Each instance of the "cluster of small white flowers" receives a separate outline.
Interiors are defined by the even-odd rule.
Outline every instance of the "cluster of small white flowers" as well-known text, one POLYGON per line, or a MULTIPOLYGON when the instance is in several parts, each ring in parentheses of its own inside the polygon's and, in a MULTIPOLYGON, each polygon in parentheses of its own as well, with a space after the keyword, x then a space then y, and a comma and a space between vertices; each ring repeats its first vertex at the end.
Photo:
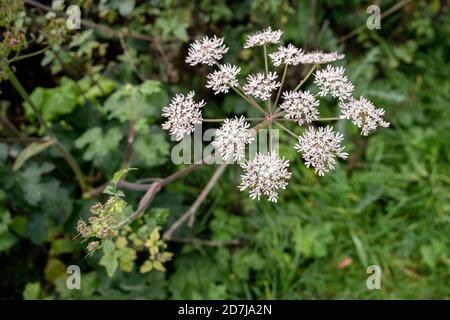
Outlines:
MULTIPOLYGON (((376 107, 364 97, 357 99, 352 97, 354 87, 345 74, 345 68, 328 65, 324 69, 315 71, 314 82, 320 91, 315 95, 308 91, 285 91, 282 96, 283 101, 279 106, 283 111, 285 119, 293 120, 302 126, 319 119, 319 102, 318 97, 329 96, 339 99, 340 118, 350 120, 361 129, 361 135, 367 135, 379 126, 388 127, 389 123, 384 120, 384 110, 376 107)), ((292 174, 288 171, 289 162, 274 152, 256 154, 253 160, 244 161, 246 146, 254 140, 254 131, 244 116, 226 119, 216 132, 215 140, 211 143, 224 162, 239 162, 243 170, 239 187, 240 191, 249 190, 250 198, 260 200, 261 196, 266 197, 272 202, 277 202, 280 190, 287 187, 292 174)), ((294 147, 301 155, 307 167, 314 167, 315 173, 321 176, 333 169, 339 158, 346 159, 348 155, 341 144, 344 136, 330 126, 315 128, 310 126, 301 135, 294 147)), ((218 64, 218 62, 228 50, 224 43, 224 39, 215 36, 211 38, 205 37, 191 44, 186 62, 193 66, 197 64, 218 65, 218 69, 208 75, 206 87, 212 89, 215 94, 226 93, 231 89, 239 86, 238 75, 242 69, 232 64, 218 64)), ((201 124, 203 120, 201 110, 205 105, 205 101, 195 102, 193 90, 186 95, 177 94, 163 110, 163 115, 167 120, 162 127, 180 140, 187 134, 193 132, 196 124, 201 124)), ((335 52, 326 53, 318 51, 307 53, 291 44, 280 47, 269 55, 274 66, 306 64, 326 64, 343 59, 346 55, 335 52)), ((241 90, 248 96, 267 101, 275 90, 281 85, 275 72, 249 74, 241 90)), ((247 36, 244 48, 279 43, 283 32, 269 28, 247 36)), ((269 113, 270 119, 277 120, 278 116, 273 117, 269 113)))
POLYGON ((318 112, 319 101, 315 97, 315 96, 308 91, 290 91, 286 92, 283 92, 283 98, 284 100, 280 107, 282 109, 286 112, 284 117, 287 119, 292 119, 296 120, 299 125, 303 125, 305 122, 309 123, 319 118, 319 110, 318 112))
POLYGON ((288 65, 296 65, 300 63, 302 55, 303 55, 303 50, 298 48, 297 48, 291 44, 290 44, 286 47, 280 46, 277 51, 274 52, 270 54, 269 55, 271 59, 274 66, 280 66, 281 64, 288 65))
POLYGON ((192 43, 188 51, 188 55, 185 61, 189 64, 193 66, 197 64, 206 64, 211 66, 218 62, 229 49, 223 44, 224 38, 219 38, 216 36, 210 38, 206 36, 192 43))
POLYGON ((237 76, 242 68, 229 64, 219 65, 219 70, 213 72, 207 75, 208 82, 207 83, 206 88, 211 88, 216 94, 221 93, 228 93, 229 89, 233 87, 237 87, 239 84, 237 76))
POLYGON ((345 55, 344 54, 340 54, 336 52, 326 53, 320 51, 316 51, 314 52, 304 53, 303 55, 299 56, 299 60, 298 63, 305 64, 327 64, 335 61, 344 59, 345 55))
POLYGON ((298 142, 294 147, 297 151, 301 153, 307 167, 311 166, 315 167, 315 171, 319 176, 323 176, 325 172, 327 172, 333 169, 336 162, 336 156, 344 159, 348 157, 348 153, 343 152, 344 148, 340 144, 343 140, 343 136, 340 132, 335 133, 331 127, 327 126, 326 128, 321 127, 318 129, 311 127, 300 136, 298 142))
POLYGON ((358 100, 351 97, 349 101, 345 102, 340 102, 339 107, 342 113, 341 118, 344 119, 348 119, 352 121, 352 123, 361 128, 361 135, 367 136, 371 130, 375 130, 379 126, 384 127, 388 127, 390 124, 383 119, 385 113, 384 109, 375 107, 372 102, 363 97, 358 100))
POLYGON ((315 72, 315 77, 314 82, 320 89, 319 95, 322 96, 330 95, 340 100, 344 100, 349 99, 352 93, 354 88, 353 84, 349 81, 345 75, 345 69, 342 67, 334 67, 329 65, 323 70, 319 70, 315 72))
POLYGON ((267 44, 274 44, 279 42, 281 37, 284 31, 278 30, 273 31, 270 26, 262 31, 253 34, 248 36, 244 45, 244 48, 250 48, 256 46, 261 46, 267 44))
POLYGON ((247 77, 247 83, 243 87, 244 92, 248 95, 251 95, 264 101, 268 100, 270 98, 272 91, 279 87, 281 83, 276 81, 277 77, 277 74, 273 72, 268 72, 267 76, 263 73, 252 74, 247 77))
POLYGON ((269 201, 273 202, 277 202, 278 198, 278 189, 285 189, 292 174, 287 169, 289 166, 289 161, 279 157, 279 155, 274 152, 264 154, 256 154, 254 159, 241 165, 245 173, 241 177, 242 181, 239 187, 240 191, 243 191, 249 188, 250 198, 260 200, 261 195, 267 196, 269 201))
POLYGON ((223 124, 220 128, 216 130, 216 136, 212 144, 218 151, 225 162, 231 159, 235 161, 240 161, 245 155, 245 148, 246 144, 251 143, 254 139, 251 130, 249 130, 250 124, 245 121, 245 117, 241 116, 240 118, 236 117, 233 119, 225 119, 223 124))
POLYGON ((167 118, 166 122, 162 124, 162 128, 169 131, 171 135, 174 135, 177 141, 181 140, 186 135, 194 131, 194 126, 197 124, 201 124, 203 120, 201 110, 206 104, 203 100, 196 102, 193 99, 195 92, 191 91, 185 96, 182 94, 176 94, 171 100, 169 104, 162 109, 163 113, 163 116, 167 118))

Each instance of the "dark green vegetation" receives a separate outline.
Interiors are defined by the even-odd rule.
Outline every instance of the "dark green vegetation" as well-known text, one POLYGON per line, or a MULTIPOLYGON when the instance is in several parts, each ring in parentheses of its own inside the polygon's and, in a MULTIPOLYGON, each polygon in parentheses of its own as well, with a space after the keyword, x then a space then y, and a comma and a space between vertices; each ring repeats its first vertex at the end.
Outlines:
MULTIPOLYGON (((81 1, 83 18, 116 29, 114 33, 98 27, 67 32, 64 19, 44 19, 44 11, 25 4, 26 16, 3 10, 19 1, 2 1, 2 20, 0 129, 0 298, 150 298, 216 298, 296 299, 393 298, 448 298, 450 294, 450 80, 450 20, 445 1, 383 1, 381 11, 390 13, 381 23, 381 30, 368 30, 365 26, 367 1, 286 1, 236 1, 235 5, 220 1, 109 1, 102 8, 92 1, 81 1), (253 201, 236 189, 240 172, 237 166, 230 167, 200 208, 193 228, 181 227, 175 235, 182 239, 239 240, 240 245, 211 247, 201 243, 168 242, 168 250, 174 254, 172 260, 165 263, 166 271, 139 272, 139 264, 130 264, 132 252, 120 252, 120 265, 111 279, 102 265, 113 266, 115 257, 101 260, 101 252, 87 259, 85 245, 74 239, 77 219, 89 217, 89 207, 98 201, 105 201, 106 195, 88 196, 90 190, 109 181, 125 159, 130 123, 137 129, 129 166, 139 168, 127 174, 127 181, 134 181, 148 177, 164 177, 179 169, 170 162, 171 143, 167 134, 160 129, 162 108, 173 94, 193 89, 208 103, 204 111, 208 118, 220 118, 250 110, 234 93, 214 96, 204 85, 208 67, 192 68, 184 63, 188 42, 201 36, 215 34, 223 36, 230 49, 224 60, 240 65, 245 75, 252 67, 263 68, 263 61, 257 50, 240 52, 246 34, 269 25, 285 31, 284 40, 303 48, 345 52, 347 73, 356 87, 356 96, 362 94, 387 111, 386 119, 392 123, 390 128, 377 130, 368 137, 362 137, 351 123, 336 122, 334 127, 344 134, 349 159, 323 178, 304 166, 290 136, 283 136, 281 151, 291 162, 292 180, 276 204, 253 201), (16 161, 22 150, 32 142, 48 135, 39 124, 33 111, 7 79, 6 58, 14 60, 16 49, 5 47, 6 31, 11 29, 21 30, 13 36, 24 44, 22 55, 42 50, 42 54, 11 62, 11 68, 60 142, 75 158, 86 178, 84 196, 73 172, 56 148, 50 144, 25 162, 16 161), (82 271, 82 290, 66 290, 66 266, 78 264, 82 271), (382 290, 368 290, 366 268, 374 263, 382 268, 382 290), (395 11, 385 11, 397 3, 403 4, 395 11), (352 37, 342 37, 361 26, 352 37)), ((214 167, 205 167, 162 189, 144 216, 148 225, 160 225, 164 231, 190 206, 213 172, 214 167)), ((125 190, 125 200, 135 208, 143 192, 125 190)), ((323 116, 336 116, 336 102, 329 100, 320 110, 323 116)), ((289 78, 299 80, 304 70, 290 69, 289 78)), ((146 260, 138 254, 137 262, 146 260)))

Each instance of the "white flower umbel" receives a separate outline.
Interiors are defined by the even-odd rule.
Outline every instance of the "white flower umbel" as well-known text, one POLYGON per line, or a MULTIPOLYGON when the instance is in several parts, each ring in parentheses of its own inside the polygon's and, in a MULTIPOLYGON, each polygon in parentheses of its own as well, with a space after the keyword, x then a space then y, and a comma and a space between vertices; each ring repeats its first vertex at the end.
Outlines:
POLYGON ((206 88, 211 88, 215 94, 222 93, 228 93, 229 89, 233 87, 237 87, 239 84, 237 77, 241 69, 239 67, 229 64, 219 65, 219 70, 213 72, 207 75, 208 82, 207 80, 206 88))
POLYGON ((250 198, 260 200, 261 195, 267 196, 269 201, 273 202, 277 202, 278 198, 278 190, 286 188, 288 184, 291 174, 287 169, 289 166, 289 161, 279 157, 279 155, 274 152, 266 154, 256 154, 254 159, 241 165, 245 173, 241 177, 242 181, 239 187, 240 191, 243 191, 249 189, 250 198))
POLYGON ((354 88, 353 84, 349 81, 345 75, 345 69, 342 67, 334 67, 330 65, 327 65, 326 69, 316 71, 314 77, 315 75, 314 83, 318 86, 320 90, 319 95, 322 96, 330 95, 340 100, 344 100, 349 99, 352 93, 354 88))
POLYGON ((280 46, 277 51, 273 52, 274 53, 269 54, 270 57, 274 66, 280 66, 281 64, 288 65, 295 65, 299 64, 299 62, 303 54, 303 50, 298 48, 297 48, 291 44, 290 44, 286 47, 280 46))
POLYGON ((299 137, 298 142, 294 147, 297 151, 301 153, 307 167, 313 166, 317 174, 321 176, 333 169, 336 162, 336 156, 345 159, 348 157, 348 153, 343 152, 344 148, 340 144, 343 140, 342 134, 338 132, 334 132, 330 125, 325 128, 321 127, 317 129, 310 127, 299 137))
POLYGON ((284 101, 279 107, 285 111, 284 117, 287 119, 292 119, 296 121, 299 125, 303 125, 305 122, 309 123, 319 118, 319 110, 318 112, 319 101, 308 91, 297 91, 289 91, 283 93, 283 97, 284 101))
POLYGON ((260 46, 268 44, 274 44, 279 42, 281 37, 284 31, 278 30, 273 31, 270 26, 262 31, 253 34, 248 36, 244 45, 244 48, 250 48, 256 46, 260 46))
POLYGON ((340 54, 336 52, 325 53, 320 51, 317 51, 313 52, 305 53, 300 56, 299 55, 298 63, 305 64, 327 64, 335 61, 344 59, 345 55, 344 54, 340 54))
POLYGON ((186 135, 194 131, 194 125, 202 123, 202 117, 201 108, 205 106, 206 103, 202 100, 199 102, 195 102, 193 98, 196 92, 192 91, 185 96, 182 94, 176 94, 176 96, 172 98, 169 104, 162 109, 163 113, 163 116, 167 118, 166 122, 162 124, 162 128, 169 131, 171 135, 174 135, 177 141, 181 140, 186 135))
POLYGON ((220 128, 216 130, 216 136, 212 144, 218 151, 225 162, 231 159, 235 161, 240 161, 245 155, 245 150, 246 144, 251 143, 254 139, 252 136, 252 132, 249 130, 250 124, 245 121, 245 117, 241 116, 240 118, 236 117, 233 119, 225 119, 223 124, 220 128))
POLYGON ((210 38, 206 36, 199 40, 197 40, 191 44, 185 62, 193 66, 198 64, 202 64, 213 65, 219 61, 228 50, 228 48, 223 44, 224 38, 219 38, 216 36, 210 38))
POLYGON ((358 100, 351 97, 349 101, 345 102, 340 102, 339 107, 342 113, 341 118, 344 119, 348 119, 352 121, 352 123, 361 128, 361 135, 367 136, 369 132, 375 130, 379 126, 384 127, 388 127, 390 124, 383 119, 385 113, 384 109, 375 107, 372 102, 363 97, 358 100))
POLYGON ((271 95, 272 91, 279 87, 281 83, 276 81, 277 77, 277 74, 273 72, 268 72, 267 76, 263 73, 252 74, 247 77, 247 83, 243 87, 244 92, 248 95, 250 95, 265 101, 269 99, 271 95))

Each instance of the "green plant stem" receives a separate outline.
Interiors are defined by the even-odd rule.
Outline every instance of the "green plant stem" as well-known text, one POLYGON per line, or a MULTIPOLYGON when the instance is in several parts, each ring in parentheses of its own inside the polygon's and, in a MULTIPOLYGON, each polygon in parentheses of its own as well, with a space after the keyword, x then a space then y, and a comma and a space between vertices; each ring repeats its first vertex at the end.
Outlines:
POLYGON ((39 55, 43 53, 51 47, 49 46, 48 46, 44 48, 30 53, 18 56, 8 61, 8 64, 14 62, 29 58, 39 55))
MULTIPOLYGON (((280 85, 274 104, 274 108, 276 108, 281 94, 284 83, 286 77, 288 65, 285 65, 282 77, 281 85, 280 85)), ((274 111, 276 112, 278 109, 278 108, 274 111)))
POLYGON ((44 129, 46 133, 51 139, 55 141, 53 145, 74 172, 83 193, 87 191, 87 188, 84 175, 81 170, 78 164, 74 158, 70 153, 58 139, 46 122, 22 85, 8 65, 7 64, 4 68, 10 82, 16 89, 21 96, 28 104, 32 109, 40 124, 44 129))
POLYGON ((327 121, 334 121, 341 120, 341 118, 339 117, 330 117, 326 118, 321 118, 313 121, 316 121, 314 122, 327 121))
POLYGON ((307 80, 311 75, 316 68, 317 68, 318 64, 314 64, 316 65, 313 65, 306 76, 305 76, 299 84, 295 87, 294 91, 297 91, 307 80))
POLYGON ((276 124, 285 131, 292 136, 297 139, 298 139, 298 135, 297 135, 283 125, 277 121, 275 121, 276 124))
POLYGON ((267 112, 263 109, 255 102, 248 97, 242 92, 241 92, 239 88, 233 87, 233 90, 237 93, 245 100, 248 102, 254 107, 265 115, 266 113, 267 112))
MULTIPOLYGON (((266 45, 263 45, 264 56, 265 70, 265 76, 267 79, 268 73, 268 62, 267 49, 266 45)), ((266 106, 267 109, 270 114, 271 110, 271 105, 270 96, 269 99, 265 102, 266 106)))

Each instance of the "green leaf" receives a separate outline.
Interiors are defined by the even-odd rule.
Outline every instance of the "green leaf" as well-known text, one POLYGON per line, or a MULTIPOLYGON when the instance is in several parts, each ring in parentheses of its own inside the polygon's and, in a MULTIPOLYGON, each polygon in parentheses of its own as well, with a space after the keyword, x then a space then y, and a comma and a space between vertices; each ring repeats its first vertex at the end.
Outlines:
POLYGON ((57 239, 52 242, 51 247, 51 253, 55 255, 59 255, 67 253, 73 253, 78 251, 79 249, 79 245, 78 243, 71 240, 65 239, 57 239))
MULTIPOLYGON (((37 87, 30 95, 31 100, 42 115, 45 120, 50 122, 59 116, 71 113, 77 107, 77 88, 75 83, 76 82, 66 77, 62 77, 59 87, 51 88, 47 88, 37 87)), ((34 113, 31 107, 25 101, 24 106, 26 115, 31 118, 35 117, 34 113)))
POLYGON ((36 282, 32 283, 27 283, 25 288, 23 292, 23 296, 24 300, 36 300, 40 299, 41 295, 41 287, 40 283, 36 282))
POLYGON ((0 234, 0 253, 4 251, 6 251, 10 248, 15 244, 16 244, 18 240, 16 236, 15 236, 11 233, 7 231, 0 234))
POLYGON ((127 16, 134 10, 135 4, 135 0, 122 0, 120 5, 119 8, 119 13, 123 16, 127 16))
POLYGON ((367 266, 368 264, 368 259, 367 254, 364 248, 363 244, 358 236, 353 232, 351 232, 351 236, 357 252, 359 258, 361 263, 363 266, 367 266))
POLYGON ((105 253, 102 257, 99 262, 99 264, 105 267, 108 275, 110 277, 112 277, 116 271, 119 265, 118 259, 111 253, 105 253))
POLYGON ((42 152, 50 146, 54 144, 56 142, 55 141, 51 139, 43 142, 34 142, 25 147, 14 162, 13 169, 15 171, 19 170, 28 159, 42 152))
POLYGON ((119 127, 115 127, 111 128, 104 133, 100 127, 96 127, 89 129, 75 141, 75 146, 78 148, 86 148, 86 149, 83 155, 83 158, 88 161, 92 160, 95 158, 99 158, 107 156, 111 152, 117 149, 118 146, 123 137, 123 134, 119 127))
POLYGON ((117 185, 117 184, 121 178, 125 176, 128 172, 133 170, 137 170, 137 168, 127 168, 120 170, 114 174, 113 178, 113 182, 116 187, 117 185))

